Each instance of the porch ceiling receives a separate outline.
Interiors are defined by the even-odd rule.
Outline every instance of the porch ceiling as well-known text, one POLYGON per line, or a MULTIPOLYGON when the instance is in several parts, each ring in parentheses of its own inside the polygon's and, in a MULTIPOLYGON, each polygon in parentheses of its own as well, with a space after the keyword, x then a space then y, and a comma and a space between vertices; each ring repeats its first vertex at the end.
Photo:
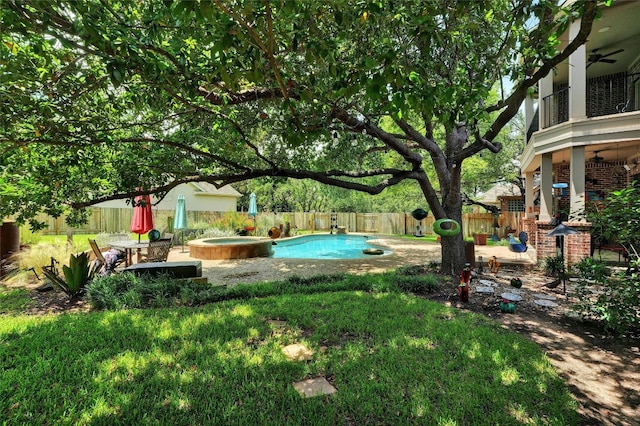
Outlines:
POLYGON ((585 146, 585 158, 588 160, 594 157, 596 150, 604 162, 624 161, 629 162, 640 157, 640 111, 633 112, 566 122, 534 133, 520 158, 522 173, 532 172, 540 168, 541 154, 552 153, 552 163, 570 162, 570 148, 577 146, 585 146))
MULTIPOLYGON (((592 31, 586 44, 587 58, 595 50, 604 55, 621 49, 625 50, 607 58, 617 61, 614 63, 595 62, 587 70, 587 78, 627 71, 627 66, 640 58, 638 47, 640 43, 640 3, 636 0, 617 0, 612 7, 603 7, 603 16, 594 22, 592 31)), ((558 66, 554 81, 564 82, 568 80, 568 59, 558 66)), ((561 48, 566 47, 568 34, 562 40, 561 48)))
MULTIPOLYGON (((593 161, 596 151, 598 151, 598 157, 602 158, 599 162, 613 162, 622 161, 629 163, 640 161, 640 141, 629 141, 627 142, 599 144, 590 145, 585 148, 585 157, 587 161, 593 161)), ((571 147, 565 147, 557 150, 552 153, 552 164, 569 163, 571 147)), ((540 166, 541 156, 537 154, 534 159, 528 165, 528 167, 523 168, 523 172, 528 172, 538 170, 540 166)))
MULTIPOLYGON (((585 148, 585 157, 587 161, 591 161, 595 156, 596 150, 600 162, 607 162, 626 161, 631 158, 640 155, 640 142, 634 141, 629 142, 613 143, 595 145, 591 145, 585 148)), ((552 158, 553 164, 571 161, 570 160, 570 149, 563 149, 553 153, 552 158)))

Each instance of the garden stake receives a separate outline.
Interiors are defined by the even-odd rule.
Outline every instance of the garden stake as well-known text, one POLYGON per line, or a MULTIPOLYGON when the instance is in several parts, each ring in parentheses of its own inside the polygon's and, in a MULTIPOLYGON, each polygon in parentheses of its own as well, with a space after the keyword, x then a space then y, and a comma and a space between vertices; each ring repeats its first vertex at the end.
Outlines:
POLYGON ((469 302, 469 286, 471 278, 471 268, 470 263, 466 263, 461 273, 460 282, 458 289, 459 297, 460 302, 469 302))

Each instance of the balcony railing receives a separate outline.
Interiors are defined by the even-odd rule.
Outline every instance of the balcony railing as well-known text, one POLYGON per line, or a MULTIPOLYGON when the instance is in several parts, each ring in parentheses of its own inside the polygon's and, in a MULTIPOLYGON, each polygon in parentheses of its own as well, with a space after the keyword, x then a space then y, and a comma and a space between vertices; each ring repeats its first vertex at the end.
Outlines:
POLYGON ((568 121, 569 117, 568 104, 570 87, 566 87, 551 94, 542 99, 543 108, 542 127, 545 128, 564 122, 568 121))
POLYGON ((589 79, 587 83, 587 117, 594 117, 620 113, 635 110, 635 85, 640 74, 629 74, 625 72, 616 74, 589 79))
POLYGON ((539 108, 536 108, 534 115, 534 116, 529 127, 527 131, 526 139, 526 143, 528 143, 533 133, 539 130, 539 108))
MULTIPOLYGON (((637 110, 637 94, 640 90, 640 73, 628 73, 621 73, 598 77, 588 79, 586 87, 586 117, 596 117, 637 110)), ((570 87, 564 85, 560 87, 552 94, 542 98, 543 112, 542 128, 546 128, 569 120, 569 101, 570 87)))

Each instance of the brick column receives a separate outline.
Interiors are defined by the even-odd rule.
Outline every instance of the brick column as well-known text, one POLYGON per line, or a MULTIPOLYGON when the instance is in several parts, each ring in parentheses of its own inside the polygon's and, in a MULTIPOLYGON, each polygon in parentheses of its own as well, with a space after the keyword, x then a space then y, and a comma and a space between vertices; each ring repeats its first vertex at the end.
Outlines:
POLYGON ((591 224, 586 222, 568 222, 564 224, 579 231, 581 234, 570 235, 565 237, 565 242, 564 253, 567 266, 570 266, 578 263, 586 257, 590 257, 591 239, 590 228, 591 230, 591 224))
MULTIPOLYGON (((590 256, 590 252, 591 236, 590 232, 591 224, 584 222, 564 222, 564 226, 572 227, 581 233, 577 234, 564 236, 564 257, 567 268, 583 259, 590 256)), ((536 248, 537 254, 537 258, 541 260, 547 257, 554 257, 557 255, 556 246, 556 237, 546 235, 555 228, 546 221, 536 221, 537 229, 536 233, 537 241, 536 248)))
POLYGON ((529 240, 528 244, 535 247, 537 238, 536 231, 537 231, 536 227, 536 223, 534 218, 527 217, 523 217, 520 222, 520 229, 524 231, 528 234, 529 240))
POLYGON ((556 257, 556 238, 547 236, 547 234, 555 227, 549 225, 549 221, 545 220, 543 221, 536 221, 536 239, 535 237, 536 245, 536 249, 537 257, 539 261, 544 259, 548 257, 556 257))

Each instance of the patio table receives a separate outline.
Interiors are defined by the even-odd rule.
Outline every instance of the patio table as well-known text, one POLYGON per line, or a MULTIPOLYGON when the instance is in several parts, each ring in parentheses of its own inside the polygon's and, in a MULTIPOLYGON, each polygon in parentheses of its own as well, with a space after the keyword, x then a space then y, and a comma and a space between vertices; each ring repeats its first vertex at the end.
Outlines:
POLYGON ((141 263, 141 248, 149 248, 149 241, 140 241, 140 242, 133 240, 121 240, 119 241, 109 242, 109 246, 116 249, 123 250, 126 254, 125 262, 125 266, 129 266, 132 265, 132 255, 134 248, 136 251, 136 263, 141 263))

